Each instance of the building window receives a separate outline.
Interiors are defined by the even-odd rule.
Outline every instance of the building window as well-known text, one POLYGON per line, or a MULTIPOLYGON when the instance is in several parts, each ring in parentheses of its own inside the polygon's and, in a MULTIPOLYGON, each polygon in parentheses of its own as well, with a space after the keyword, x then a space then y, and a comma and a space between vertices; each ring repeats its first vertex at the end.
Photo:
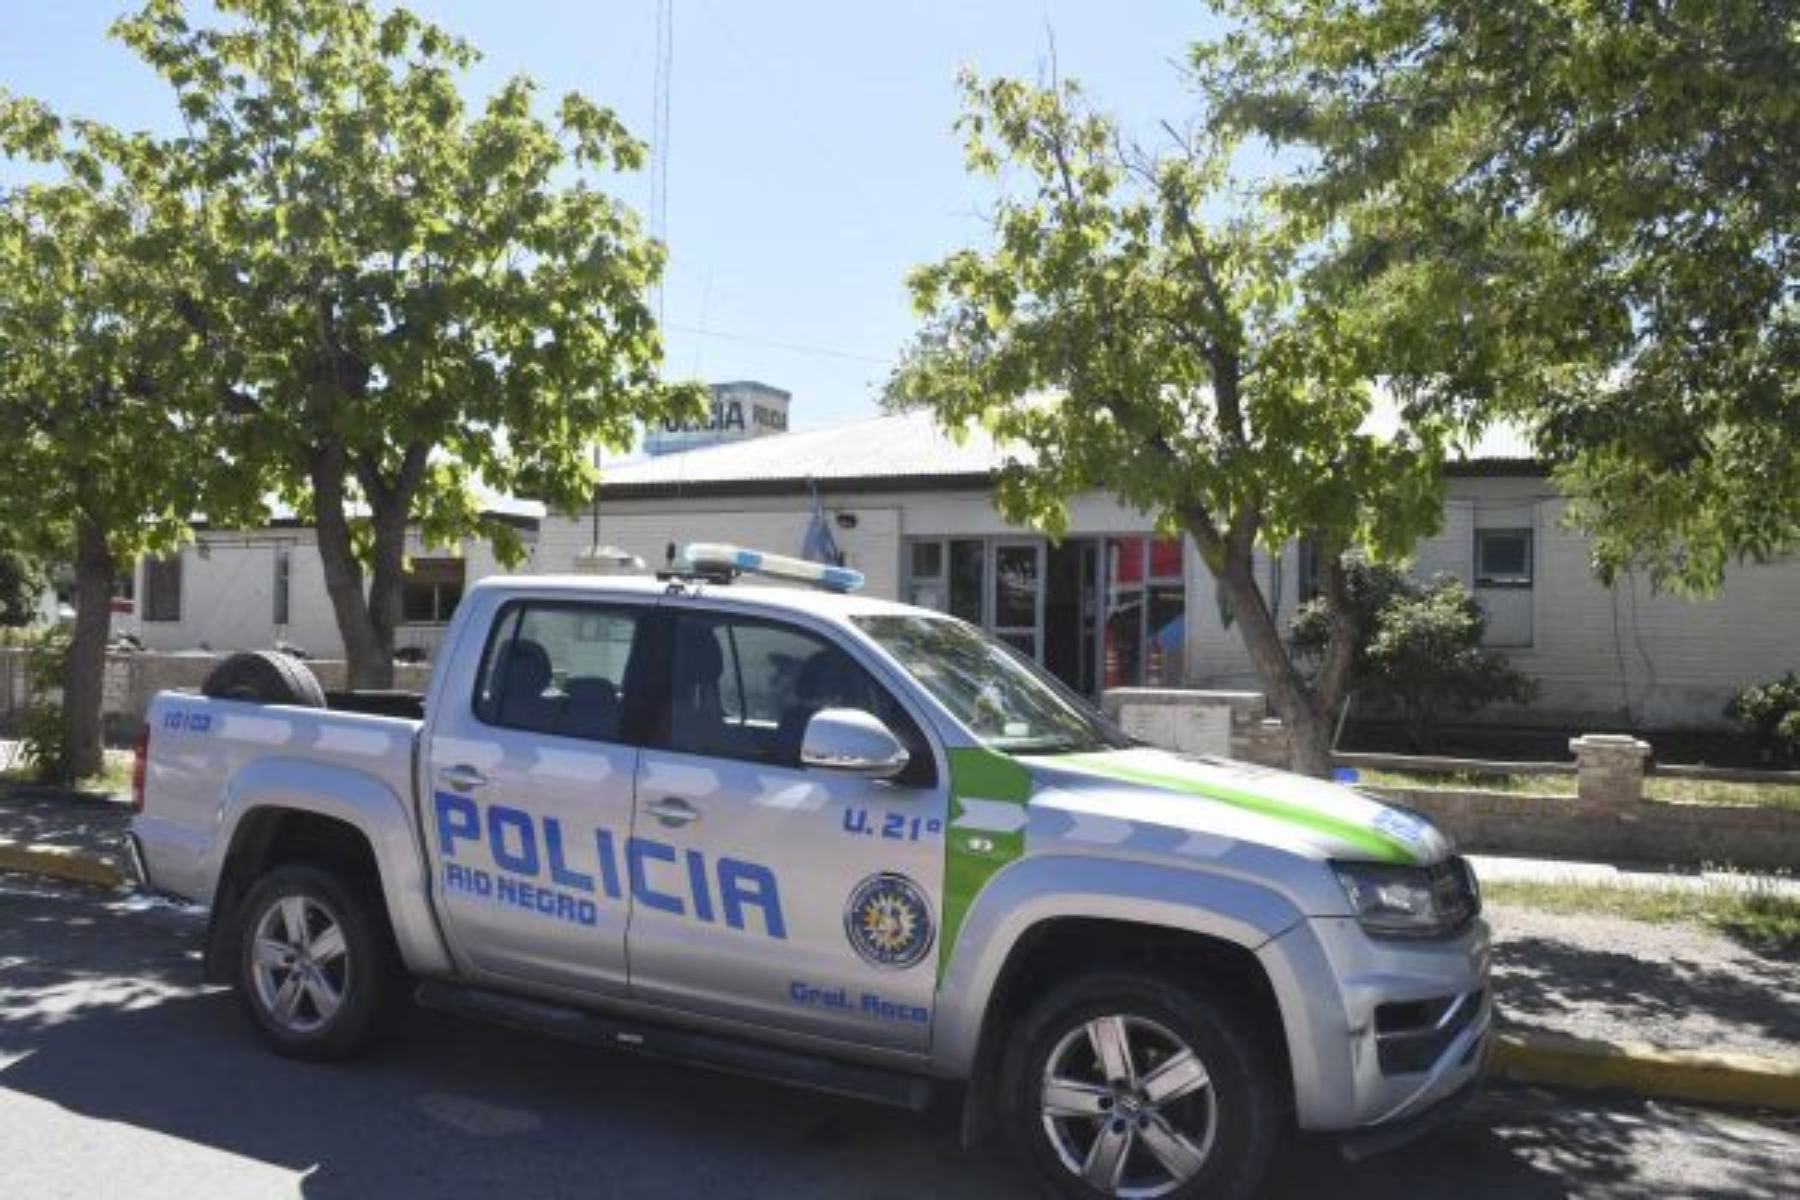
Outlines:
POLYGON ((1103 686, 1109 688, 1127 686, 1172 686, 1183 675, 1185 652, 1185 583, 1182 566, 1182 541, 1178 538, 1121 537, 1105 539, 1103 686))
POLYGON ((182 557, 179 552, 165 556, 147 558, 144 563, 144 588, 143 619, 147 622, 179 622, 181 618, 182 578, 182 557))
POLYGON ((1476 584, 1482 587, 1530 588, 1533 583, 1533 535, 1530 529, 1478 529, 1475 535, 1476 584))
POLYGON ((402 593, 403 619, 407 624, 443 624, 449 621, 462 597, 465 585, 466 563, 462 558, 417 558, 412 560, 404 579, 402 593))
POLYGON ((909 564, 909 592, 911 604, 947 613, 978 625, 985 623, 986 545, 982 539, 930 539, 911 542, 909 564))
POLYGON ((273 623, 279 627, 286 627, 290 622, 291 566, 290 551, 284 547, 277 547, 274 554, 273 605, 273 623))

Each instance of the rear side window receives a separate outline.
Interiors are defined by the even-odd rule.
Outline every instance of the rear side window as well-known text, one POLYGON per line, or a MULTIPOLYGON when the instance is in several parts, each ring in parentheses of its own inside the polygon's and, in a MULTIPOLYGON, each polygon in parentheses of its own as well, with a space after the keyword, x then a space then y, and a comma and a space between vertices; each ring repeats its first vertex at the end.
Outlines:
POLYGON ((476 718, 493 726, 606 742, 622 741, 628 671, 643 619, 639 610, 595 605, 526 602, 508 606, 496 623, 483 659, 474 702, 476 718))

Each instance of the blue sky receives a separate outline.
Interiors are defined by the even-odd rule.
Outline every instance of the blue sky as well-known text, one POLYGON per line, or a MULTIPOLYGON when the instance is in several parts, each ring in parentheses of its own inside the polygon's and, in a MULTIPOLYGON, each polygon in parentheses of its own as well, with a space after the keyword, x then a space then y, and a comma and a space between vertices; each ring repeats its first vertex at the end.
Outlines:
MULTIPOLYGON (((1149 137, 1160 119, 1186 117, 1194 106, 1176 65, 1188 44, 1219 26, 1200 0, 908 0, 898 3, 676 0, 667 223, 671 257, 665 300, 671 376, 760 380, 793 391, 793 424, 801 429, 840 422, 872 412, 877 388, 916 323, 902 282, 909 267, 985 238, 980 216, 991 186, 965 176, 955 133, 955 73, 965 63, 985 73, 1036 75, 1053 28, 1061 72, 1080 79, 1129 129, 1149 137)), ((640 138, 650 136, 656 0, 415 0, 409 7, 473 41, 487 57, 470 84, 477 93, 522 70, 554 94, 574 88, 616 109, 640 138)), ((128 4, 89 0, 0 0, 0 87, 48 101, 59 109, 134 127, 167 127, 172 111, 162 83, 104 32, 128 4)), ((626 179, 621 194, 642 210, 650 197, 648 174, 626 179)))

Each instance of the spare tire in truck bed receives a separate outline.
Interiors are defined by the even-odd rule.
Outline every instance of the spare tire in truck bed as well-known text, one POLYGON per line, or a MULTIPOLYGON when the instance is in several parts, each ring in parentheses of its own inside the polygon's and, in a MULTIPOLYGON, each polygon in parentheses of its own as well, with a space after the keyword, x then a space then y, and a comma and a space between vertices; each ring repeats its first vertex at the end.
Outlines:
POLYGON ((272 651, 246 651, 230 654, 206 677, 201 690, 206 697, 314 708, 326 708, 326 699, 317 678, 304 663, 288 655, 272 651))

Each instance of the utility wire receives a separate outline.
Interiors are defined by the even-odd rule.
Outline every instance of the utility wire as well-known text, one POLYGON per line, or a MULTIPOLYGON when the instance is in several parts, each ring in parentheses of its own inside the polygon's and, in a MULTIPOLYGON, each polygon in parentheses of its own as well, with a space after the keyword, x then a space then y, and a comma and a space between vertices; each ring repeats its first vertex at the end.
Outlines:
POLYGON ((761 346, 803 354, 883 366, 893 365, 891 359, 827 347, 720 331, 676 322, 667 322, 665 328, 701 337, 761 346))

